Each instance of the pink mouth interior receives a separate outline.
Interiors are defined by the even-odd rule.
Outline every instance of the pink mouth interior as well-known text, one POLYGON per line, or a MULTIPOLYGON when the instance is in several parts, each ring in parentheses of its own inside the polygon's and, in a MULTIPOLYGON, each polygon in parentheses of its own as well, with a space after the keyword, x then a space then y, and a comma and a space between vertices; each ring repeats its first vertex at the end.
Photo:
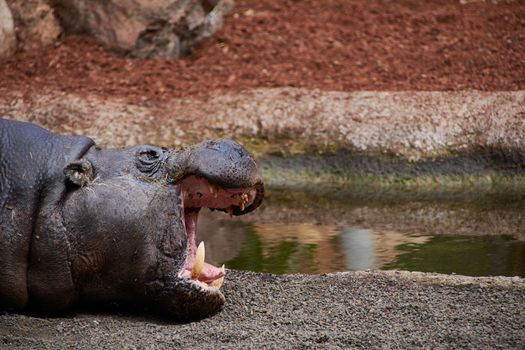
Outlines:
MULTIPOLYGON (((198 215, 200 208, 205 207, 212 209, 221 209, 227 212, 232 210, 236 207, 247 207, 252 204, 256 196, 256 190, 253 188, 238 188, 232 189, 219 187, 212 184, 203 178, 195 176, 190 176, 182 181, 181 185, 181 195, 184 208, 184 219, 188 243, 187 248, 187 256, 183 267, 179 274, 182 277, 190 277, 194 265, 197 248, 196 239, 196 228, 198 215)), ((222 269, 205 262, 201 272, 195 280, 209 285, 218 279, 224 276, 222 269)))

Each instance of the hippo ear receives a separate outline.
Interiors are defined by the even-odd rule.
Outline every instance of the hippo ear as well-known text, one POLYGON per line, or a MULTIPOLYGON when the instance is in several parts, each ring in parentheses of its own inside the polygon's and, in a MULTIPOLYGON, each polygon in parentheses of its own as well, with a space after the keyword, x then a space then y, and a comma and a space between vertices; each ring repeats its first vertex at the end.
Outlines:
POLYGON ((78 186, 84 186, 90 183, 93 179, 93 170, 92 166, 90 162, 84 159, 79 159, 81 160, 76 160, 71 162, 66 165, 64 169, 64 173, 68 180, 72 183, 78 186))

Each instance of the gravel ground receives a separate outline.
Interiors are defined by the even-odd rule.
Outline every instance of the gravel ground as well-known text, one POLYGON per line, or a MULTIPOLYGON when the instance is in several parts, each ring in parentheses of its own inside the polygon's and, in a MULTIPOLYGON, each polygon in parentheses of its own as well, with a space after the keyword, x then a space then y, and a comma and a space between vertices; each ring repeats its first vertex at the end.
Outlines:
POLYGON ((121 348, 125 349, 220 348, 234 349, 285 348, 460 348, 483 349, 506 348, 519 349, 525 347, 525 280, 518 278, 479 278, 403 272, 352 272, 313 276, 301 275, 279 276, 249 272, 229 271, 228 278, 223 288, 228 301, 223 311, 200 322, 177 324, 151 316, 98 313, 82 313, 72 316, 42 319, 22 315, 6 314, 0 316, 0 347, 12 349, 66 349, 121 348))
POLYGON ((134 102, 168 100, 174 97, 185 97, 225 91, 236 91, 258 87, 296 87, 329 91, 403 91, 407 90, 436 91, 480 90, 484 91, 521 90, 525 89, 525 20, 525 2, 502 0, 396 0, 332 0, 310 1, 268 0, 239 0, 220 31, 195 47, 191 55, 183 59, 163 60, 139 60, 114 56, 91 39, 80 36, 69 36, 62 42, 43 49, 20 52, 0 65, 0 92, 18 90, 30 96, 46 88, 104 97, 121 97, 134 102))

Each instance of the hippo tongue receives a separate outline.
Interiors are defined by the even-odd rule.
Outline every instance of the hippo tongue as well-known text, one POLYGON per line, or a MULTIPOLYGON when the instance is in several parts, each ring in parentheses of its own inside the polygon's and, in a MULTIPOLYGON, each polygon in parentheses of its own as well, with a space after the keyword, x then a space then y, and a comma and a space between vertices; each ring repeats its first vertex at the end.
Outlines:
MULTIPOLYGON (((206 263, 205 262, 198 276, 199 277, 195 278, 201 282, 210 283, 214 281, 216 281, 223 277, 224 277, 225 273, 224 271, 224 267, 220 268, 218 268, 210 264, 206 263)), ((190 274, 191 276, 192 271, 191 267, 186 268, 186 269, 190 274)))

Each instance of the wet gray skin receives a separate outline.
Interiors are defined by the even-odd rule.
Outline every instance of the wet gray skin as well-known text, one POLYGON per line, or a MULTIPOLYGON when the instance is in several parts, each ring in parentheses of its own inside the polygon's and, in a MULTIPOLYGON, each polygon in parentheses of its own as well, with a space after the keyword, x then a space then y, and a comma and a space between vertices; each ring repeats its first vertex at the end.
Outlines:
POLYGON ((225 273, 223 269, 204 263, 201 269, 194 270, 196 250, 196 221, 200 208, 206 207, 237 215, 248 213, 259 206, 263 197, 263 184, 254 161, 242 146, 230 140, 205 141, 194 146, 173 151, 149 145, 141 145, 124 149, 99 149, 90 138, 79 136, 59 136, 31 124, 0 119, 0 299, 0 309, 12 311, 27 311, 49 314, 60 312, 80 303, 104 305, 114 304, 151 307, 171 317, 179 319, 198 319, 218 311, 225 301, 220 289, 225 273))

